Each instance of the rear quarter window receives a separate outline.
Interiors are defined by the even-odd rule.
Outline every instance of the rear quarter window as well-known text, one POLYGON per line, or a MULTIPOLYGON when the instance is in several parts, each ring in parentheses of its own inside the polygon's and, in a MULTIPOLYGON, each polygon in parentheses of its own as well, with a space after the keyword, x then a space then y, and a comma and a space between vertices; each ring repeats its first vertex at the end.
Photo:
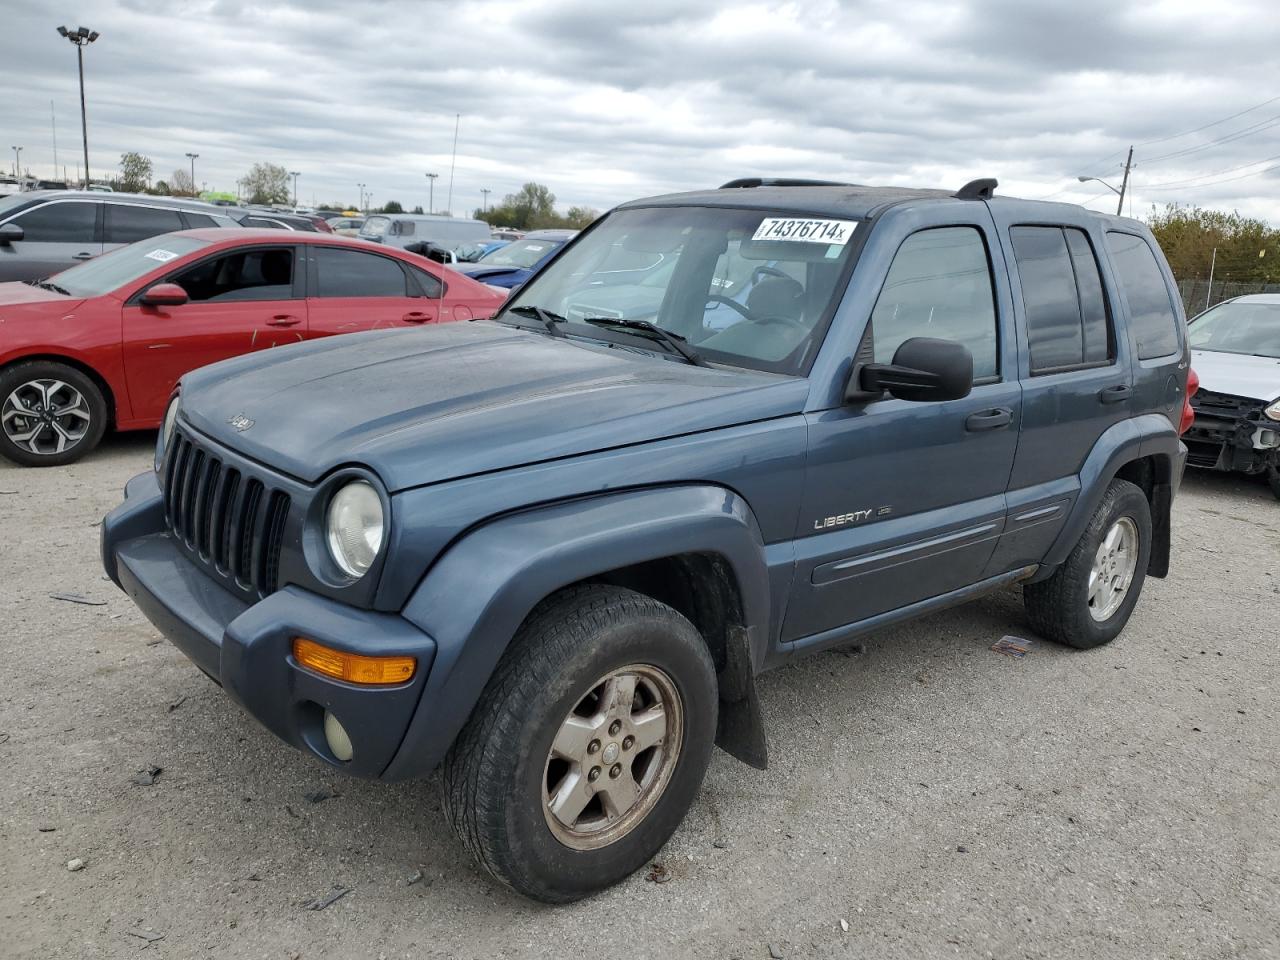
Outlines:
POLYGON ((1143 237, 1119 232, 1107 232, 1107 242, 1116 267, 1121 295, 1128 306, 1129 320, 1140 360, 1169 355, 1179 350, 1178 319, 1165 279, 1153 250, 1143 237))

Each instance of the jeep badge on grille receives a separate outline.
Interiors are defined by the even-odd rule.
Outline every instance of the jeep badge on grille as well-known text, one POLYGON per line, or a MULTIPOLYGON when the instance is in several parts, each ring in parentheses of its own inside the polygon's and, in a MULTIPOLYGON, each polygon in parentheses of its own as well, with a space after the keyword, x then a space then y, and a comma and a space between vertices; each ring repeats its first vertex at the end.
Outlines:
POLYGON ((254 426, 255 421, 242 414, 237 414, 227 420, 227 423, 235 428, 238 432, 242 432, 254 426))

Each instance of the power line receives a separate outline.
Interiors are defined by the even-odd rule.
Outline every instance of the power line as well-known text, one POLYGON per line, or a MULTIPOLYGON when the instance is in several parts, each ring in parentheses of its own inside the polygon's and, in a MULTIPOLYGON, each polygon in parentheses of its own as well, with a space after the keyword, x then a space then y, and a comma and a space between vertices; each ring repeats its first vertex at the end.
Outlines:
POLYGON ((1145 141, 1135 144, 1135 146, 1145 146, 1169 141, 1193 134, 1229 121, 1280 100, 1280 96, 1276 96, 1256 105, 1229 116, 1177 134, 1145 141))
POLYGON ((1151 189, 1162 190, 1177 189, 1175 190, 1199 189, 1242 180, 1268 173, 1275 170, 1280 170, 1280 162, 1271 166, 1250 173, 1186 187, 1163 187, 1143 188, 1144 191, 1151 189))
POLYGON ((1207 142, 1203 144, 1151 158, 1142 159, 1142 164, 1147 165, 1171 159, 1178 158, 1202 151, 1218 145, 1231 142, 1251 136, 1280 124, 1280 115, 1276 115, 1242 129, 1233 133, 1207 142))
POLYGON ((1151 189, 1192 185, 1200 181, 1214 178, 1223 174, 1231 173, 1261 164, 1280 160, 1280 155, 1277 155, 1240 165, 1186 178, 1149 184, 1143 189, 1151 189))

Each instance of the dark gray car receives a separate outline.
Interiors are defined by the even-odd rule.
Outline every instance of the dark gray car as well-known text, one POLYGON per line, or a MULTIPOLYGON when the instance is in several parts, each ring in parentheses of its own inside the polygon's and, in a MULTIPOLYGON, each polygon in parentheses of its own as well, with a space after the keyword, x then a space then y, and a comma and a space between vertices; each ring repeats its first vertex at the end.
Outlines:
POLYGON ((131 194, 57 190, 53 191, 29 191, 0 199, 0 282, 43 279, 108 250, 165 233, 194 228, 240 226, 223 209, 210 204, 178 198, 131 194))

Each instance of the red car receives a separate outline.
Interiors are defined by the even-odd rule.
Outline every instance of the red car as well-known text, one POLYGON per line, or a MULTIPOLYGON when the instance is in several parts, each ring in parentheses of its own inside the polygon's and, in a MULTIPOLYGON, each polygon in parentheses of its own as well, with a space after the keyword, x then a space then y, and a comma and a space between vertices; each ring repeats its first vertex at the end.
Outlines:
POLYGON ((106 429, 132 430, 158 427, 177 380, 189 370, 244 353, 334 334, 492 316, 506 295, 414 254, 329 234, 254 230, 201 229, 166 234, 124 247, 36 283, 0 283, 0 454, 27 466, 69 464, 95 447, 106 429))

